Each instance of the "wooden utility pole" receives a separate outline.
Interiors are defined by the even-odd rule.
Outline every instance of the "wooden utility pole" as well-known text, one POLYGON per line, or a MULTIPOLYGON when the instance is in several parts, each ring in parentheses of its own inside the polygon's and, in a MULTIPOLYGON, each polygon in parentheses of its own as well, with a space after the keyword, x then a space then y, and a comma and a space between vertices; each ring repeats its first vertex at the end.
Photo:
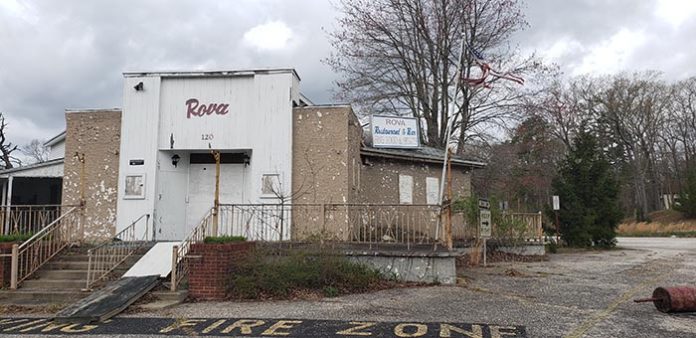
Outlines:
POLYGON ((445 239, 448 250, 452 250, 453 246, 452 227, 452 183, 451 164, 451 160, 452 154, 449 148, 447 150, 449 153, 447 164, 447 175, 446 202, 447 204, 445 212, 443 216, 445 217, 443 224, 445 229, 445 239))
POLYGON ((86 214, 85 179, 85 154, 83 153, 76 152, 74 156, 80 163, 80 199, 79 203, 80 207, 80 214, 79 231, 78 235, 80 242, 84 237, 84 229, 86 218, 86 214))
POLYGON ((215 178, 214 206, 213 213, 213 219, 212 236, 218 236, 218 225, 219 207, 220 201, 219 203, 220 177, 220 151, 216 150, 211 151, 211 152, 215 160, 215 167, 216 171, 215 178))
POLYGON ((74 156, 80 163, 80 175, 79 179, 80 183, 80 199, 79 203, 81 207, 84 207, 86 202, 85 195, 85 154, 83 153, 76 152, 74 156))

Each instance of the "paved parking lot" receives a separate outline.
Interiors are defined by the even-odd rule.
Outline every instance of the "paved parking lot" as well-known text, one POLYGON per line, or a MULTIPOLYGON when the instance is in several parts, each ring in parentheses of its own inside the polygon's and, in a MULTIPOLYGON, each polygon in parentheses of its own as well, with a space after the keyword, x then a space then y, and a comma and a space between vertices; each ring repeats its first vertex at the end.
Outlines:
MULTIPOLYGON (((170 321, 151 319, 160 331, 178 320, 180 327, 174 326, 166 334, 201 335, 205 329, 218 322, 217 331, 210 330, 206 334, 214 334, 240 320, 264 320, 264 326, 248 335, 267 336, 262 333, 271 326, 285 320, 303 322, 286 324, 301 327, 331 327, 328 332, 339 331, 360 325, 351 323, 380 323, 355 332, 384 336, 416 337, 425 330, 424 336, 476 337, 478 328, 487 337, 589 337, 696 337, 696 315, 669 315, 658 312, 651 303, 635 304, 631 299, 649 296, 656 286, 696 285, 696 239, 674 239, 622 238, 619 243, 622 249, 609 251, 567 253, 551 255, 549 261, 529 263, 497 263, 487 268, 468 269, 462 272, 460 285, 397 289, 312 301, 292 301, 225 303, 191 303, 164 310, 127 315, 120 318, 166 318, 170 321), (442 323, 460 328, 442 333, 442 323)), ((124 329, 122 333, 135 333, 124 329)))

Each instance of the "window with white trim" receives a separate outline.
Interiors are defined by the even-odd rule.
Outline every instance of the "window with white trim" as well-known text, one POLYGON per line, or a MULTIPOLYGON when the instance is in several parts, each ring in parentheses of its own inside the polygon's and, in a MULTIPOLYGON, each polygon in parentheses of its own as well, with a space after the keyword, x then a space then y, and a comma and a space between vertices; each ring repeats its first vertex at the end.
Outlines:
POLYGON ((262 196, 267 197, 277 197, 278 194, 280 194, 280 174, 262 174, 261 188, 261 192, 262 196))

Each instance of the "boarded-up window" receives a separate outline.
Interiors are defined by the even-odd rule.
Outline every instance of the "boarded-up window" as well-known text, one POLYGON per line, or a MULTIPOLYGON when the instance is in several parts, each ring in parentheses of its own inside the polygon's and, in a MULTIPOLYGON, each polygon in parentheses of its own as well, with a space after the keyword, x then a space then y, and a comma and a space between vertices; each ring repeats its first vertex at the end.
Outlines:
POLYGON ((279 188, 280 183, 278 174, 264 174, 262 177, 262 187, 261 191, 262 195, 271 196, 275 196, 280 193, 279 188))
POLYGON ((400 204, 413 204, 413 177, 408 175, 399 175, 399 196, 400 204))
POLYGON ((426 177, 426 203, 432 205, 439 204, 438 200, 439 196, 439 179, 435 177, 426 177))
POLYGON ((137 175, 127 175, 125 178, 125 192, 124 199, 145 199, 145 186, 144 188, 145 180, 145 174, 139 174, 137 175))

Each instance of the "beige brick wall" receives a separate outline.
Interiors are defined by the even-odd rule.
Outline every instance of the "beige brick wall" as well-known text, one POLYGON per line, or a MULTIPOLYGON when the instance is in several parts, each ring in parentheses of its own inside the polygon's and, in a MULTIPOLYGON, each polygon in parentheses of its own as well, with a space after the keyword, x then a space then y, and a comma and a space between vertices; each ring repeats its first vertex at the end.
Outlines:
MULTIPOLYGON (((293 109, 293 169, 292 176, 293 204, 331 204, 354 203, 358 194, 357 177, 360 166, 359 151, 361 135, 360 125, 349 106, 314 106, 293 109)), ((305 218, 299 211, 293 215, 294 225, 292 231, 293 238, 303 238, 315 236, 347 238, 346 221, 335 218, 330 220, 318 222, 310 219, 318 214, 317 210, 308 210, 305 218)))
POLYGON ((62 198, 64 205, 80 204, 80 179, 81 165, 79 160, 75 157, 76 153, 84 154, 85 162, 85 171, 84 180, 85 194, 84 239, 89 242, 94 242, 109 238, 115 234, 116 206, 117 198, 120 138, 121 112, 117 110, 106 110, 102 111, 73 111, 66 113, 66 140, 65 161, 62 198))
MULTIPOLYGON (((440 180, 442 173, 442 165, 432 164, 371 157, 367 160, 369 164, 362 167, 361 187, 362 187, 363 202, 367 203, 388 204, 399 204, 399 174, 413 176, 413 204, 426 204, 426 177, 434 177, 440 180)), ((452 171, 452 191, 454 197, 461 196, 466 197, 470 196, 470 172, 453 166, 452 171)))
MULTIPOLYGON (((399 174, 413 176, 413 204, 426 204, 426 177, 441 178, 441 165, 377 157, 369 157, 367 161, 368 165, 363 165, 360 153, 362 138, 362 127, 349 106, 335 107, 311 106, 294 109, 293 132, 293 204, 313 204, 317 205, 293 212, 293 224, 292 233, 293 239, 305 239, 317 236, 326 239, 348 239, 348 220, 351 216, 340 210, 324 210, 321 204, 359 204, 363 203, 378 204, 399 204, 399 174)), ((470 171, 454 166, 452 176, 453 196, 470 196, 470 171)))

